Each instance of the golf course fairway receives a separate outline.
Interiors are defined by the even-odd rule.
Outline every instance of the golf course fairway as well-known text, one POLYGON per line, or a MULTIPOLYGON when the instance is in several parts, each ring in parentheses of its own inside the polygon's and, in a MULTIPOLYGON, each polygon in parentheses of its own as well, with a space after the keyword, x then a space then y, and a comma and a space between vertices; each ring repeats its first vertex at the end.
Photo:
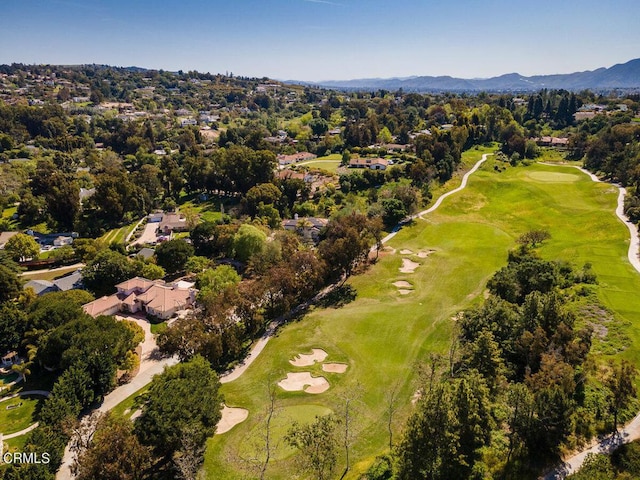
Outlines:
MULTIPOLYGON (((344 410, 345 397, 354 398, 354 441, 350 450, 351 468, 345 478, 357 479, 379 454, 386 452, 389 443, 388 422, 389 399, 392 392, 397 393, 397 409, 393 409, 393 440, 399 439, 416 391, 417 365, 432 353, 448 353, 455 315, 481 299, 487 279, 507 262, 507 253, 521 234, 532 229, 547 229, 552 236, 538 251, 544 259, 568 261, 578 268, 590 261, 598 278, 597 293, 601 303, 614 312, 619 330, 621 355, 640 367, 639 331, 640 319, 640 277, 626 259, 630 233, 615 215, 618 189, 606 183, 597 183, 575 168, 539 164, 495 169, 497 162, 492 157, 470 177, 468 187, 446 199, 438 209, 402 229, 387 245, 378 262, 361 275, 348 280, 357 291, 357 300, 339 309, 315 309, 300 320, 284 326, 242 376, 222 387, 226 404, 249 409, 248 419, 228 432, 209 439, 204 466, 207 479, 251 478, 252 458, 263 456, 269 385, 275 385, 290 373, 309 372, 312 377, 324 377, 330 385, 325 392, 286 391, 276 386, 276 422, 272 423, 272 454, 265 478, 276 479, 302 478, 283 439, 290 421, 311 422, 317 414, 333 412, 339 417, 344 410), (327 352, 326 360, 298 368, 289 362, 299 354, 310 354, 316 348, 327 352), (323 372, 322 363, 347 364, 345 373, 323 372), (414 265, 413 273, 400 273, 403 264, 414 265)), ((479 160, 481 151, 466 152, 467 159, 479 160)), ((336 472, 344 470, 344 458, 339 457, 336 472)))

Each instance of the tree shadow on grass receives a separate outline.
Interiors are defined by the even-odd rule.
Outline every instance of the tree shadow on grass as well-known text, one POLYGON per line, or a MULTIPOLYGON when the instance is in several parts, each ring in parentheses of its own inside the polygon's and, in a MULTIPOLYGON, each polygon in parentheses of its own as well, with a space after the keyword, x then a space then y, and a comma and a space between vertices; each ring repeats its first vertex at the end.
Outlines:
POLYGON ((350 303, 356 299, 357 295, 357 290, 352 286, 348 284, 344 284, 335 288, 317 302, 317 306, 325 308, 340 308, 350 303))

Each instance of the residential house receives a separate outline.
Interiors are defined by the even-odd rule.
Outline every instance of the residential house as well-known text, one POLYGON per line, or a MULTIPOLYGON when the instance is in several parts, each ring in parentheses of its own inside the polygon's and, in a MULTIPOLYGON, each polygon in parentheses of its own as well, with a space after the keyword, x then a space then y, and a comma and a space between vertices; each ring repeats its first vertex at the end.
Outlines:
POLYGON ((85 312, 95 317, 101 315, 113 315, 120 312, 136 313, 141 312, 154 316, 163 320, 169 319, 179 311, 188 308, 194 303, 197 291, 192 284, 185 282, 179 282, 169 285, 159 280, 153 281, 140 277, 136 277, 116 285, 117 293, 110 296, 98 299, 82 306, 85 312))
POLYGON ((25 289, 30 288, 39 296, 49 293, 61 291, 66 291, 74 289, 82 289, 84 286, 82 280, 82 275, 81 270, 76 270, 75 272, 56 279, 52 281, 44 280, 31 280, 26 283, 23 288, 25 289))
POLYGON ((31 280, 23 285, 23 289, 31 288, 38 297, 47 293, 55 292, 59 291, 58 287, 52 282, 47 280, 31 280))
POLYGON ((178 212, 173 212, 169 213, 164 213, 162 219, 158 228, 161 234, 168 235, 174 232, 180 232, 187 231, 189 228, 185 217, 178 212))
POLYGON ((278 155, 277 159, 280 166, 284 166, 304 161, 312 160, 317 158, 317 155, 313 154, 309 152, 300 152, 290 155, 278 155))
POLYGON ((385 170, 390 164, 388 160, 380 158, 352 158, 349 162, 349 168, 368 168, 372 170, 385 170))
POLYGON ((2 356, 0 360, 2 367, 11 367, 12 365, 20 363, 20 360, 18 355, 16 351, 11 351, 2 356))
POLYGON ((302 236, 304 240, 310 243, 312 242, 317 244, 319 241, 319 236, 321 231, 328 223, 328 219, 313 217, 300 217, 296 214, 293 219, 287 219, 282 222, 282 225, 285 230, 297 232, 302 236))

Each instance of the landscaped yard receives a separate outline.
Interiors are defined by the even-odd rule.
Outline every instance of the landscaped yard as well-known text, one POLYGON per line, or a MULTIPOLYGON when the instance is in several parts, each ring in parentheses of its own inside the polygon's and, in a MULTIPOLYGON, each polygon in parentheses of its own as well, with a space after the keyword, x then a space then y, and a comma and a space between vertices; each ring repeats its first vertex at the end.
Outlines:
POLYGON ((305 166, 311 168, 315 168, 319 169, 326 170, 331 173, 335 173, 340 165, 342 159, 342 155, 338 154, 330 154, 330 155, 319 157, 313 160, 300 162, 294 165, 305 166))
POLYGON ((11 434, 22 430, 28 427, 35 422, 34 415, 37 405, 43 398, 39 396, 30 397, 28 396, 23 396, 0 402, 0 429, 3 434, 11 434))
POLYGON ((132 232, 138 223, 138 220, 128 225, 115 229, 111 230, 107 232, 98 239, 107 244, 117 243, 116 244, 124 243, 127 235, 132 232))
MULTIPOLYGON (((351 450, 352 469, 345 478, 357 479, 389 443, 386 425, 389 393, 397 387, 400 403, 392 421, 396 441, 411 409, 411 399, 416 390, 417 362, 428 360, 429 353, 446 353, 449 347, 454 315, 480 299, 487 280, 497 270, 506 264, 508 251, 520 234, 532 229, 547 229, 553 237, 539 250, 543 258, 569 261, 578 267, 589 261, 600 282, 596 288, 600 301, 617 315, 615 320, 628 340, 612 347, 622 350, 625 343, 629 345, 620 355, 640 365, 640 332, 628 327, 640 321, 640 276, 627 261, 628 230, 614 215, 618 190, 608 184, 595 184, 586 175, 571 167, 536 165, 508 168, 502 172, 495 171, 492 159, 470 178, 468 188, 445 200, 439 209, 401 232, 388 243, 396 251, 383 253, 379 262, 363 275, 351 279, 350 284, 358 291, 358 299, 340 309, 317 309, 301 320, 283 328, 241 378, 222 387, 226 404, 249 409, 249 418, 229 432, 212 438, 209 442, 205 463, 207 478, 242 478, 240 457, 252 456, 263 432, 266 415, 267 393, 266 383, 277 383, 291 372, 309 372, 314 376, 324 376, 331 387, 324 393, 286 392, 277 386, 277 415, 284 426, 291 411, 310 421, 319 407, 340 414, 346 395, 357 395, 359 405, 354 416, 356 439, 351 450), (323 372, 319 364, 308 367, 294 367, 289 361, 298 354, 311 352, 314 347, 328 352, 327 362, 347 363, 348 369, 343 374, 323 372), (410 261, 418 265, 414 273, 401 273, 399 269, 410 261), (393 282, 406 282, 409 293, 402 295, 393 282)), ((282 437, 285 427, 279 425, 274 434, 274 444, 280 444, 268 471, 268 478, 282 479, 296 476, 296 464, 288 459, 282 437)), ((466 155, 466 165, 472 164, 483 151, 474 149, 466 155)), ((450 190, 457 185, 452 184, 440 190, 450 190)), ((338 471, 342 469, 344 459, 340 458, 338 471)))
POLYGON ((51 271, 46 271, 40 272, 33 274, 23 275, 23 279, 26 281, 33 280, 45 280, 52 281, 56 279, 60 278, 72 272, 76 271, 79 267, 74 266, 66 268, 55 269, 51 271))

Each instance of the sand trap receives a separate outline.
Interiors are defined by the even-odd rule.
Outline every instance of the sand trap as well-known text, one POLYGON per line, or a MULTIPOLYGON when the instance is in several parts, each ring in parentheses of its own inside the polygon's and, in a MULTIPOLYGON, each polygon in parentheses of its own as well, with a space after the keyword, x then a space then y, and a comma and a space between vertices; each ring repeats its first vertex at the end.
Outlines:
POLYGON ((413 254, 413 251, 408 249, 404 249, 399 252, 403 255, 409 255, 413 254))
POLYGON ((399 288, 403 288, 408 289, 413 288, 413 285, 410 283, 406 281, 397 281, 393 283, 393 285, 399 288))
POLYGON ((248 410, 241 408, 233 408, 223 405, 222 414, 221 418, 217 426, 216 434, 222 434, 227 432, 232 429, 236 425, 241 423, 247 419, 249 413, 248 410))
POLYGON ((399 288, 398 293, 402 295, 407 295, 412 293, 414 291, 412 290, 400 289, 399 288))
POLYGON ((301 372, 297 373, 288 373, 286 378, 279 382, 278 385, 286 391, 297 391, 304 390, 306 393, 317 394, 321 393, 327 390, 330 386, 327 380, 323 377, 312 377, 310 372, 301 372))
POLYGON ((322 362, 327 358, 328 354, 324 350, 320 349, 312 349, 312 354, 300 354, 296 356, 293 360, 289 360, 291 364, 297 367, 301 367, 310 366, 317 362, 322 362))
POLYGON ((342 373, 346 372, 348 366, 347 364, 339 363, 326 363, 322 365, 322 367, 323 371, 331 373, 342 373))
POLYGON ((420 264, 416 262, 414 262, 408 259, 404 258, 403 261, 403 266, 398 270, 402 273, 414 273, 415 269, 420 266, 420 264))
POLYGON ((421 251, 417 254, 419 258, 426 258, 430 255, 436 251, 434 250, 429 250, 425 251, 421 251))

